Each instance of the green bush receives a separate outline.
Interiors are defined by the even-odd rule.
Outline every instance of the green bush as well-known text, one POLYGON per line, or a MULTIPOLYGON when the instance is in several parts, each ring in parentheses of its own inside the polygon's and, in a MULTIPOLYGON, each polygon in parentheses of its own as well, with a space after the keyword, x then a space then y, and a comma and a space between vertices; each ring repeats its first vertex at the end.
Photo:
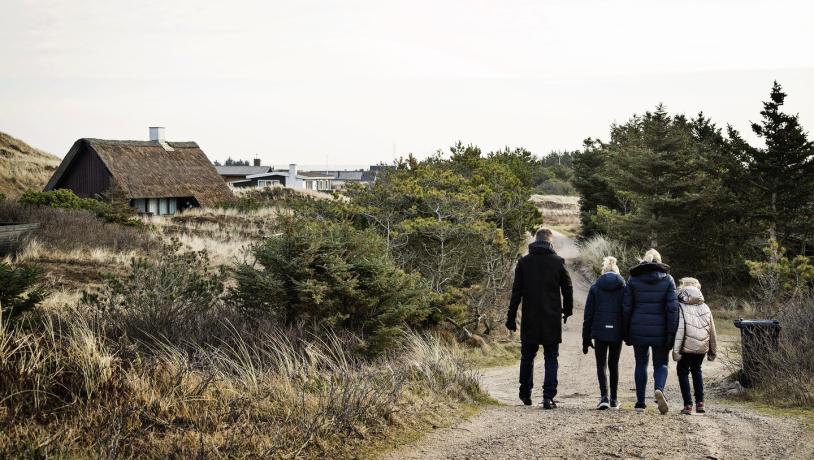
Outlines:
POLYGON ((23 313, 34 309, 47 295, 47 290, 41 283, 41 272, 36 266, 19 266, 15 267, 0 260, 0 306, 2 313, 0 319, 4 320, 16 318, 23 313))
POLYGON ((225 273, 221 270, 213 273, 206 252, 182 252, 177 240, 162 246, 153 258, 132 260, 129 274, 124 277, 110 277, 99 292, 84 292, 82 302, 99 312, 109 324, 109 330, 114 337, 125 335, 131 338, 148 342, 158 339, 165 339, 172 343, 197 342, 206 335, 206 325, 215 315, 211 314, 220 302, 220 296, 223 292, 225 273))
POLYGON ((79 197, 72 191, 65 188, 44 192, 39 192, 32 190, 25 191, 19 199, 20 203, 56 208, 82 210, 87 210, 95 213, 98 217, 102 218, 108 222, 129 225, 140 225, 140 221, 134 218, 135 210, 129 206, 128 200, 115 191, 111 192, 111 199, 107 201, 79 197))
POLYGON ((409 274, 397 267, 388 253, 386 241, 372 230, 360 230, 345 222, 317 221, 295 216, 282 216, 275 225, 275 235, 255 247, 252 253, 257 262, 239 264, 236 271, 237 286, 230 297, 236 307, 251 315, 268 317, 287 324, 304 324, 318 327, 338 327, 361 333, 367 339, 364 348, 371 353, 379 352, 394 344, 403 328, 420 326, 429 316, 436 295, 424 285, 419 274, 409 274))

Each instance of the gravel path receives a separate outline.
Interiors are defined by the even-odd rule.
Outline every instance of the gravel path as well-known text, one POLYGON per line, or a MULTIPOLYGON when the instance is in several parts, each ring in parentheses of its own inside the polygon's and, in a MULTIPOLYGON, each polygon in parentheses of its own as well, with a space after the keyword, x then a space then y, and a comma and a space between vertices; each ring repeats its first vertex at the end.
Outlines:
MULTIPOLYGON (((502 405, 487 408, 477 415, 450 428, 435 430, 416 443, 404 446, 385 455, 387 459, 631 458, 814 458, 814 442, 798 420, 766 416, 750 410, 742 405, 729 405, 708 391, 706 415, 683 416, 678 413, 681 404, 674 363, 670 363, 667 395, 670 400, 670 413, 660 416, 654 403, 649 403, 645 413, 634 413, 633 353, 631 347, 624 347, 620 364, 619 394, 622 407, 620 411, 594 411, 598 396, 593 353, 584 356, 581 351, 581 316, 587 285, 574 273, 575 295, 575 315, 566 326, 560 352, 558 410, 544 411, 539 405, 523 407, 517 398, 517 366, 483 370, 482 386, 502 405)), ((708 388, 721 380, 726 371, 719 362, 705 362, 705 377, 708 388)), ((568 259, 576 257, 576 248, 572 241, 558 234, 554 243, 559 254, 568 259)), ((543 382, 541 355, 535 369, 535 382, 543 382)), ((536 402, 541 399, 541 388, 536 387, 533 396, 536 402)))

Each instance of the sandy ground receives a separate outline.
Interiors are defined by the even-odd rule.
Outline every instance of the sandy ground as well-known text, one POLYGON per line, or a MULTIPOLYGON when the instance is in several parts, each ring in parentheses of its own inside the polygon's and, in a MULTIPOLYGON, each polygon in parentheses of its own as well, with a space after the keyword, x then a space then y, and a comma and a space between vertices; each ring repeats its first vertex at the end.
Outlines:
MULTIPOLYGON (((670 374, 666 391, 670 402, 670 412, 663 416, 658 413, 655 403, 648 401, 648 410, 643 413, 634 412, 635 392, 633 377, 634 361, 632 347, 624 347, 620 364, 619 397, 623 408, 618 411, 597 411, 598 387, 592 349, 587 356, 581 353, 581 332, 582 306, 589 286, 574 273, 575 313, 565 328, 560 354, 558 409, 545 411, 538 405, 523 407, 517 398, 517 366, 483 370, 482 385, 501 405, 487 408, 474 417, 449 428, 435 430, 416 443, 404 446, 385 455, 387 459, 631 458, 814 458, 814 442, 798 420, 766 416, 740 405, 727 404, 708 390, 706 415, 680 416, 681 403, 674 363, 670 362, 670 374)), ((706 361, 704 371, 708 388, 721 380, 725 372, 722 363, 706 361)), ((558 234, 554 242, 558 253, 567 259, 575 257, 577 250, 572 241, 558 234)), ((542 398, 543 365, 541 355, 536 366, 534 397, 537 404, 542 398)))

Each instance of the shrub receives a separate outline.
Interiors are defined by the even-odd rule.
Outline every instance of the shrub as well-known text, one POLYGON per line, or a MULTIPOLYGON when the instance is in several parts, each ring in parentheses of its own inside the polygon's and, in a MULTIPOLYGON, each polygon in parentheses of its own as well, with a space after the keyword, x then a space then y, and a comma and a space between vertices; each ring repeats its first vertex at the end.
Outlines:
POLYGON ((183 340, 194 341, 200 340, 205 332, 204 325, 209 321, 223 291, 225 274, 223 270, 212 273, 207 252, 181 252, 177 239, 168 244, 163 244, 153 259, 132 259, 129 275, 122 278, 110 277, 99 292, 83 292, 83 303, 102 314, 113 338, 125 335, 132 339, 149 342, 158 339, 163 339, 175 344, 183 340))
POLYGON ((597 235, 584 240, 579 243, 579 254, 576 260, 582 274, 591 282, 601 275, 603 257, 612 256, 617 258, 621 274, 625 277, 630 268, 639 263, 639 259, 635 251, 618 241, 607 238, 601 235, 597 235))
POLYGON ((20 223, 38 222, 41 226, 34 233, 35 238, 52 250, 66 251, 102 248, 114 251, 148 251, 151 245, 151 240, 145 228, 108 223, 95 217, 93 212, 84 210, 62 209, 20 203, 8 200, 0 203, 0 221, 20 223))
POLYGON ((0 321, 8 319, 14 319, 23 313, 34 309, 47 295, 47 290, 41 282, 41 272, 34 266, 14 266, 0 260, 0 321))
POLYGON ((381 351, 393 343, 402 327, 420 325, 429 314, 434 295, 422 282, 419 275, 407 274, 396 266, 388 253, 385 240, 372 230, 360 230, 345 222, 319 222, 295 216, 282 216, 275 225, 276 235, 267 239, 252 250, 256 263, 239 265, 236 270, 237 287, 232 294, 232 300, 240 308, 254 315, 265 315, 287 324, 302 322, 316 325, 349 329, 363 334, 368 340, 365 347, 370 351, 381 351))
POLYGON ((763 305, 771 306, 789 299, 804 297, 810 293, 810 285, 814 278, 814 267, 806 256, 799 255, 790 260, 785 254, 786 250, 775 240, 770 240, 764 251, 766 261, 746 261, 749 272, 756 282, 757 293, 763 305))
POLYGON ((776 317, 782 327, 779 342, 776 347, 772 344, 760 347, 763 352, 755 356, 753 370, 756 374, 753 379, 758 385, 746 395, 761 401, 768 401, 781 406, 811 408, 814 404, 814 381, 811 377, 814 369, 814 298, 808 297, 790 300, 774 307, 778 312, 776 317))
POLYGON ((111 198, 108 202, 89 198, 80 198, 73 191, 66 189, 58 189, 45 192, 39 192, 31 190, 25 191, 19 199, 20 203, 57 208, 91 211, 108 222, 135 226, 140 225, 140 221, 134 218, 136 212, 121 195, 117 189, 111 189, 111 198))

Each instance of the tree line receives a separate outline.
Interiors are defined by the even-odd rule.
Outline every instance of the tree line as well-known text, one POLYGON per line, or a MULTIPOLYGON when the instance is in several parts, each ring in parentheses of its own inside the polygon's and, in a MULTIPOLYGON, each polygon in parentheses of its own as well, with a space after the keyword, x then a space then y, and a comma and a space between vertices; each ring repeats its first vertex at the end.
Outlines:
POLYGON ((665 254, 675 268, 723 283, 745 284, 749 279, 749 268, 745 261, 763 258, 762 250, 768 246, 770 262, 778 262, 782 256, 780 247, 786 248, 791 256, 810 256, 814 227, 814 148, 797 115, 782 111, 787 95, 776 81, 757 121, 751 124, 751 130, 765 145, 753 146, 731 125, 720 127, 702 113, 689 118, 681 114, 671 115, 662 104, 642 115, 635 115, 625 123, 611 125, 610 140, 587 139, 582 150, 573 159, 573 185, 581 196, 580 208, 583 238, 602 233, 637 250, 655 246, 665 254))

